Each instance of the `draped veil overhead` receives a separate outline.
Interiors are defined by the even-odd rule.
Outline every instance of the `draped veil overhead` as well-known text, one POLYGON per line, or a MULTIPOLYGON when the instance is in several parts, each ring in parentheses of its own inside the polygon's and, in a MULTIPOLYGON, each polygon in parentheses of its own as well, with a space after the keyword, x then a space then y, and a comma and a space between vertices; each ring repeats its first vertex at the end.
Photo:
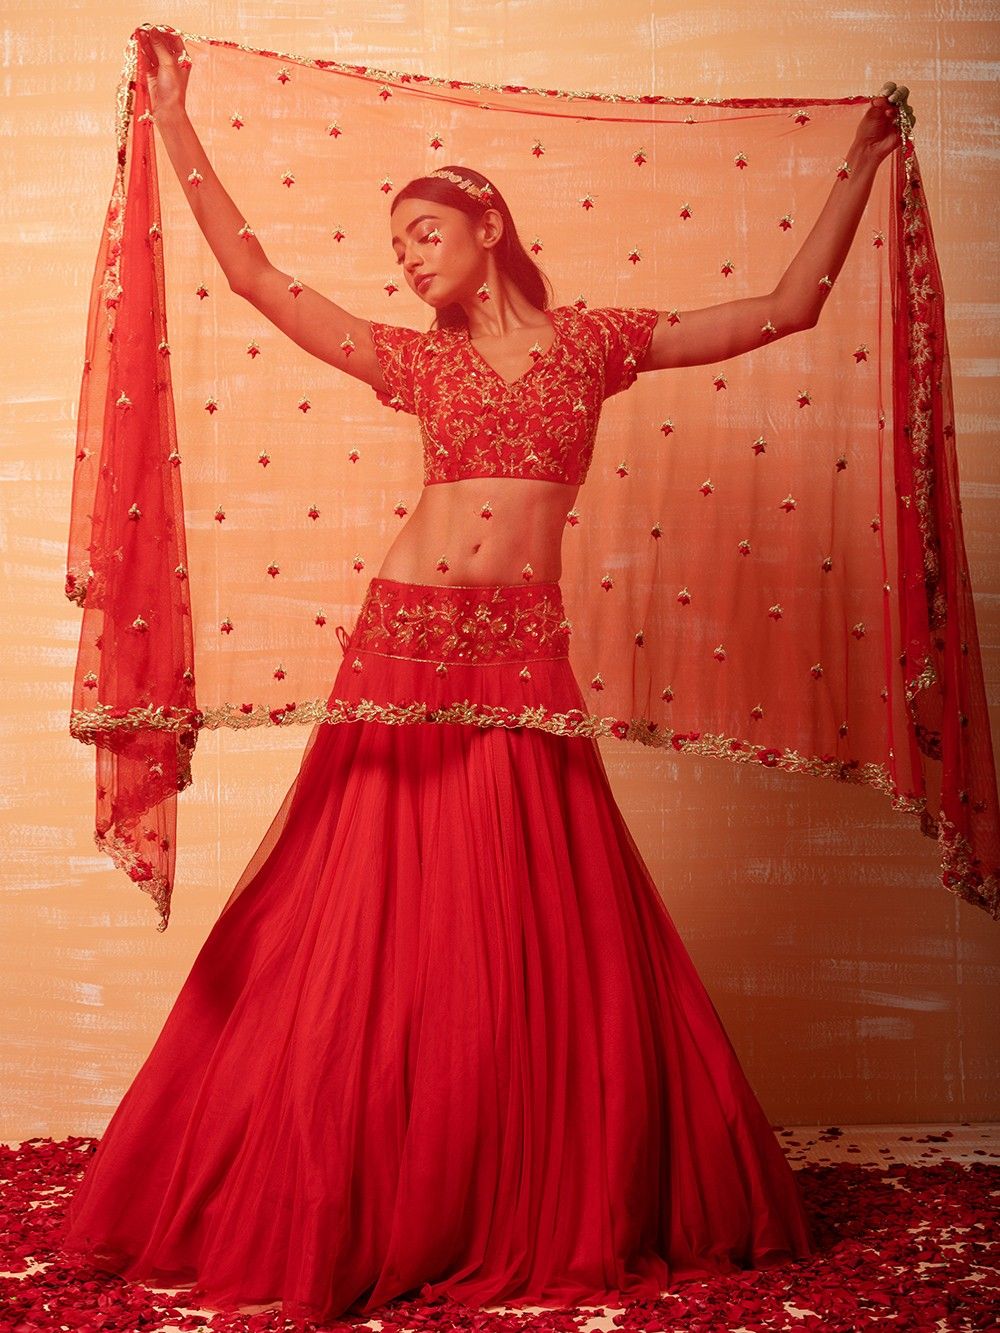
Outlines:
MULTIPOLYGON (((330 687, 366 585, 420 494, 421 446, 418 419, 298 348, 226 285, 172 171, 164 170, 132 35, 117 93, 117 158, 91 293, 77 435, 66 593, 83 611, 70 723, 73 736, 96 747, 97 843, 152 897, 166 929, 175 870, 177 793, 189 784, 201 727, 252 729, 369 719, 396 726, 461 720, 477 726, 524 726, 643 744, 666 781, 675 755, 693 753, 874 786, 939 847, 942 885, 999 917, 1000 816, 974 607, 963 540, 942 284, 914 142, 910 138, 881 166, 855 240, 815 326, 723 362, 642 374, 606 399, 588 477, 566 519, 561 580, 584 711, 481 708, 443 692, 436 701, 372 697, 330 698, 330 687)), ((771 291, 817 216, 840 170, 866 95, 837 99, 644 97, 485 85, 294 56, 183 33, 194 68, 187 109, 212 162, 273 263, 290 274, 289 302, 308 284, 360 316, 423 331, 429 323, 399 279, 389 243, 388 205, 399 186, 447 162, 467 162, 497 184, 562 307, 658 309, 682 340, 685 310, 771 291)))

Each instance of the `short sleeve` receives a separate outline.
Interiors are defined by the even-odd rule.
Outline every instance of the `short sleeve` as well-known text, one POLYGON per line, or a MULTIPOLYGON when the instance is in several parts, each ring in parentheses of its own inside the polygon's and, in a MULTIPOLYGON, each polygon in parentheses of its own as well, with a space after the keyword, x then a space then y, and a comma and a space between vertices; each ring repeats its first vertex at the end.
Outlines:
POLYGON ((376 356, 384 381, 389 390, 388 395, 374 385, 373 389, 380 402, 397 410, 416 414, 414 385, 415 381, 417 351, 426 335, 409 327, 370 321, 370 332, 376 356))
POLYGON ((603 307, 588 311, 588 316, 600 339, 604 363, 604 399, 627 389, 636 381, 639 367, 646 356, 659 315, 659 310, 643 307, 603 307))

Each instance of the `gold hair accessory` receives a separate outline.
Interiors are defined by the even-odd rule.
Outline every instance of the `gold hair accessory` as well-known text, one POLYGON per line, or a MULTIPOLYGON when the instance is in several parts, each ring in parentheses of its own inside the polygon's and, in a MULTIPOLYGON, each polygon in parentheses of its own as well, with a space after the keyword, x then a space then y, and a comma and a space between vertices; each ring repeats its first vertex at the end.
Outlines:
POLYGON ((468 179, 445 169, 436 169, 427 174, 431 177, 446 179, 461 188, 472 197, 488 204, 493 194, 493 190, 489 183, 481 187, 468 179))

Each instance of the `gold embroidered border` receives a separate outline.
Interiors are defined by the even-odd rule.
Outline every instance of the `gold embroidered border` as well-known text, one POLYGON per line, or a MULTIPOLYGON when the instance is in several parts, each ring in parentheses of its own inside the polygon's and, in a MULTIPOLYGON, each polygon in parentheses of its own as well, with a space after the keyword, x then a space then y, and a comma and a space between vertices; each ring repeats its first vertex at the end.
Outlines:
MULTIPOLYGON (((244 729, 255 726, 376 721, 386 724, 455 723, 482 726, 528 727, 563 736, 633 740, 647 746, 744 763, 760 763, 769 768, 869 786, 886 796, 894 810, 916 816, 922 833, 937 840, 942 866, 940 883, 956 896, 987 910, 994 919, 1000 919, 1000 877, 994 874, 979 880, 973 864, 971 845, 945 816, 934 817, 926 807, 926 797, 899 793, 886 765, 799 754, 796 750, 761 746, 747 739, 707 733, 680 733, 643 719, 626 720, 586 714, 577 709, 555 714, 543 706, 525 706, 519 711, 501 706, 458 701, 433 709, 428 704, 382 705, 365 698, 355 704, 348 701, 313 699, 286 710, 257 706, 247 714, 231 703, 198 714, 197 727, 244 729)), ((81 742, 98 744, 101 734, 137 724, 129 714, 113 717, 99 704, 96 710, 72 713, 70 730, 81 742)), ((167 716, 163 709, 131 711, 155 729, 180 730, 193 724, 189 710, 176 717, 167 716)), ((156 899, 157 885, 138 881, 156 899)), ((118 848, 118 855, 131 855, 128 849, 118 848)), ((114 846, 103 848, 115 856, 114 846)))
MULTIPOLYGON (((935 490, 939 484, 935 451, 935 402, 942 394, 946 337, 935 328, 942 295, 933 284, 928 222, 920 175, 904 142, 903 151, 904 182, 899 202, 902 237, 901 251, 905 278, 905 311, 907 347, 907 391, 905 433, 912 464, 912 497, 922 557, 929 637, 917 675, 905 685, 905 697, 911 728, 920 751, 935 763, 943 761, 941 731, 927 729, 919 719, 916 699, 919 692, 939 681, 933 657, 934 648, 944 651, 943 635, 948 633, 948 614, 959 617, 959 606, 949 606, 947 592, 942 582, 935 490)), ((970 847, 952 824, 946 836, 965 847, 962 876, 967 873, 970 847)), ((959 579, 967 580, 963 553, 958 550, 959 579)))
POLYGON ((115 129, 117 154, 115 175, 107 217, 108 253, 110 260, 102 279, 108 337, 113 336, 116 319, 117 302, 122 293, 121 280, 121 265, 127 196, 126 171, 129 130, 133 117, 138 61, 138 44, 133 34, 128 41, 116 91, 115 129))
POLYGON ((169 918, 170 891, 165 877, 151 872, 150 864, 141 857, 135 849, 111 832, 94 831, 94 839, 99 850, 108 855, 116 866, 125 871, 136 884, 153 899, 159 918, 156 929, 161 932, 166 931, 169 918))
POLYGON ((931 320, 920 313, 942 297, 931 285, 925 207, 918 177, 914 177, 910 156, 904 156, 906 175, 901 207, 905 237, 902 246, 906 277, 908 387, 907 418, 915 484, 913 501, 917 511, 922 542, 925 576, 931 597, 929 605, 931 629, 945 623, 947 608, 940 586, 940 562, 934 531, 932 446, 933 396, 941 387, 928 382, 940 369, 939 361, 942 351, 931 336, 931 320))
MULTIPOLYGON (((894 809, 915 813, 924 809, 924 798, 896 794, 889 772, 883 765, 804 755, 794 750, 765 747, 744 738, 675 731, 645 719, 625 720, 570 710, 560 714, 540 705, 512 709, 506 706, 457 701, 434 708, 425 703, 380 704, 370 699, 325 701, 319 698, 296 704, 293 709, 256 706, 248 712, 230 703, 199 713, 198 730, 224 728, 242 730, 260 726, 371 721, 401 725, 428 722, 455 722, 482 727, 529 727, 568 737, 613 737, 657 748, 672 748, 705 756, 720 755, 745 762, 760 762, 768 767, 858 781, 877 787, 892 798, 894 809)), ((168 717, 163 709, 134 709, 125 715, 113 716, 107 706, 99 705, 93 710, 72 713, 70 733, 83 743, 100 744, 100 736, 112 731, 144 729, 178 731, 192 726, 191 714, 168 717)))
MULTIPOLYGON (((610 104, 705 106, 741 108, 806 107, 812 105, 849 105, 870 102, 872 94, 859 94, 836 98, 791 98, 769 99, 747 98, 721 98, 651 94, 628 94, 546 88, 481 81, 474 82, 404 71, 390 70, 258 48, 231 40, 214 38, 177 29, 182 38, 287 61, 306 67, 375 80, 380 83, 397 82, 404 85, 418 85, 410 91, 419 91, 421 84, 451 92, 462 89, 478 93, 484 90, 509 95, 523 94, 542 97, 549 101, 564 100, 584 100, 610 104)), ((900 128, 904 144, 911 128, 910 120, 901 109, 900 128)))

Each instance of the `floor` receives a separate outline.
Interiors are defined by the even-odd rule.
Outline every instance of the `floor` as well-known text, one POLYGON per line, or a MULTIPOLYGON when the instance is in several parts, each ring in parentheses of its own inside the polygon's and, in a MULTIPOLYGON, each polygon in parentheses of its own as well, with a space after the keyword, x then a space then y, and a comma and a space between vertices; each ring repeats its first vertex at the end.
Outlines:
MULTIPOLYGON (((820 1126, 785 1126, 777 1132, 793 1168, 807 1163, 826 1165, 847 1162, 857 1165, 888 1166, 895 1164, 918 1166, 944 1161, 968 1163, 978 1161, 1000 1163, 1000 1123, 820 1126)), ((616 1308, 610 1308, 577 1326, 581 1333, 599 1330, 611 1333, 620 1327, 615 1321, 616 1308)), ((498 1314, 507 1312, 521 1316, 543 1312, 536 1307, 514 1307, 494 1306, 485 1308, 498 1314)), ((382 1330, 381 1320, 373 1319, 356 1327, 382 1330)), ((162 1333, 183 1333, 173 1325, 162 1325, 162 1333)), ((208 1313, 193 1307, 184 1307, 191 1314, 208 1313)), ((267 1307, 248 1307, 248 1314, 267 1307)), ((393 1333, 407 1333, 395 1325, 393 1333)), ((734 1327, 729 1333, 741 1333, 734 1327)))

